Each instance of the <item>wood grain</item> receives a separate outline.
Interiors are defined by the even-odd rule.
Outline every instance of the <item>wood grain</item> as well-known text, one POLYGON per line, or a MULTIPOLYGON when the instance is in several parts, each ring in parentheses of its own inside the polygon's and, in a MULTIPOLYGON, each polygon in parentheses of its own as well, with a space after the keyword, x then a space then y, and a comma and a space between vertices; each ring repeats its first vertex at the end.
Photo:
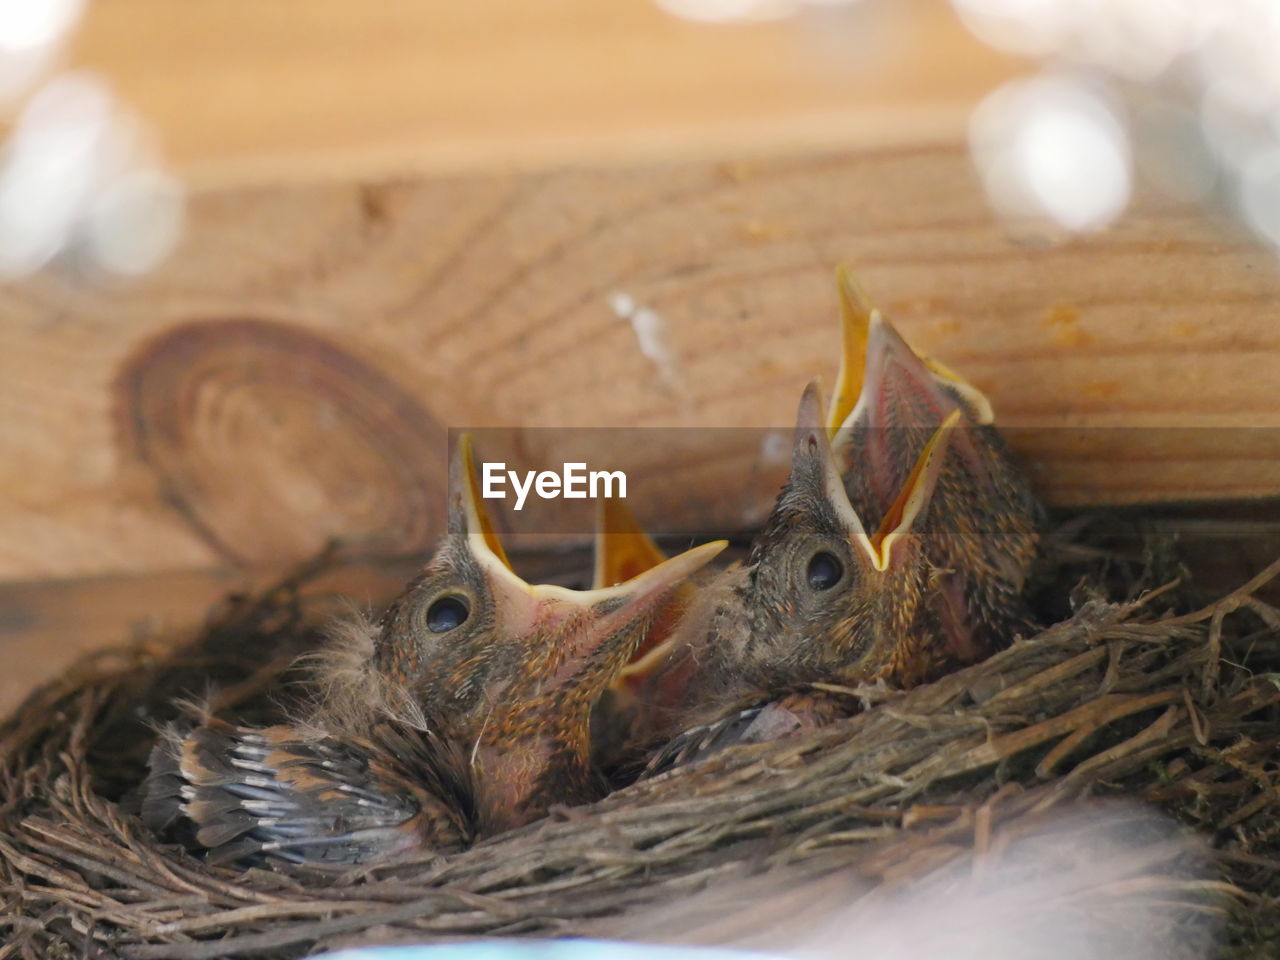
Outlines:
POLYGON ((72 64, 101 72, 128 105, 154 126, 160 143, 181 173, 199 185, 298 181, 320 175, 354 178, 418 172, 470 172, 712 155, 734 150, 806 151, 818 147, 897 144, 962 134, 971 104, 1020 67, 969 37, 942 0, 866 0, 842 10, 809 8, 808 15, 786 21, 711 25, 688 22, 667 14, 652 0, 470 0, 464 3, 387 0, 357 5, 345 0, 219 0, 215 3, 174 3, 169 0, 113 0, 89 5, 71 56, 72 64))
MULTIPOLYGON (((1118 228, 1097 237, 1070 239, 1002 225, 990 216, 962 146, 953 145, 754 161, 213 191, 196 198, 182 248, 160 271, 135 285, 103 286, 73 275, 50 276, 0 290, 0 579, 78 578, 287 563, 336 535, 369 555, 428 550, 440 523, 445 427, 516 427, 513 453, 556 462, 567 436, 535 427, 787 427, 805 381, 835 375, 834 263, 849 260, 906 336, 986 389, 1046 495, 1057 504, 1249 496, 1280 493, 1280 299, 1274 259, 1195 211, 1144 200, 1118 228), (609 303, 619 291, 658 313, 677 376, 663 376, 609 303)), ((742 528, 767 508, 783 463, 691 435, 681 455, 637 445, 638 515, 666 531, 742 528)))

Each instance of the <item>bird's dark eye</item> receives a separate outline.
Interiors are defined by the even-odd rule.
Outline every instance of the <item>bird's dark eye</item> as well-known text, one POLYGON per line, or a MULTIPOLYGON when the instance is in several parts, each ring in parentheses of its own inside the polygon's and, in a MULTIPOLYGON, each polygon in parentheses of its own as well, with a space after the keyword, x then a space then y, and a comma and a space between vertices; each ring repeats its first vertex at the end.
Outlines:
POLYGON ((843 567, 839 559, 831 553, 826 551, 821 551, 814 555, 809 561, 806 574, 807 582, 810 588, 816 591, 825 591, 835 586, 841 579, 843 572, 843 567))
POLYGON ((463 624, 469 616, 469 606, 465 598, 455 595, 447 595, 436 600, 432 603, 427 612, 427 626, 430 631, 436 633, 442 633, 450 631, 463 624))

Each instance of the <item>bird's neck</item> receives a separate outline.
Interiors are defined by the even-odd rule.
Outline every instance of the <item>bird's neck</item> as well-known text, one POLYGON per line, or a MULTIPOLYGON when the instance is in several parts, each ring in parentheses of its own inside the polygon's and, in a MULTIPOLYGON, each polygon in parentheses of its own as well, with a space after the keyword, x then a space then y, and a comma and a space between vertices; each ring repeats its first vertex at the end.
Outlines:
POLYGON ((540 818, 553 803, 574 804, 593 799, 591 787, 592 781, 586 738, 567 739, 550 734, 538 736, 500 741, 482 741, 475 746, 472 758, 479 825, 482 834, 489 835, 519 826, 540 818))

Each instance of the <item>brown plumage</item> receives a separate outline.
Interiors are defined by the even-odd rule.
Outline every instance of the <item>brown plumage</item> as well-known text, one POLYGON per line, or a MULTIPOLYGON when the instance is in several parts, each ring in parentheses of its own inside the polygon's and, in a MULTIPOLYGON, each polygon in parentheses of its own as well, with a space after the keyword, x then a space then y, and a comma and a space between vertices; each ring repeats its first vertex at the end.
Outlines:
POLYGON ((811 692, 813 683, 913 682, 934 670, 945 655, 937 646, 937 625, 927 598, 932 572, 914 528, 927 514, 958 415, 951 416, 933 433, 878 529, 870 534, 852 507, 832 457, 817 388, 813 384, 804 392, 797 423, 790 475, 745 566, 727 572, 698 597, 681 626, 678 643, 668 663, 655 674, 654 687, 669 691, 673 675, 681 681, 681 697, 662 696, 646 725, 656 737, 683 730, 684 736, 661 751, 649 770, 688 759, 746 736, 762 739, 827 722, 836 713, 832 702, 811 692), (702 742, 702 748, 691 750, 691 737, 702 742))
POLYGON ((951 660, 960 663, 972 662, 1001 647, 1032 625, 1025 595, 1028 576, 1035 561, 1044 512, 1025 475, 995 427, 992 406, 982 393, 950 369, 915 352, 871 303, 848 270, 838 273, 843 335, 842 363, 827 422, 850 502, 862 517, 875 524, 885 515, 933 431, 953 412, 961 412, 960 427, 951 438, 951 453, 941 473, 931 509, 918 528, 933 574, 929 598, 951 660))
MULTIPOLYGON (((805 689, 808 682, 854 684, 880 680, 907 687, 981 658, 1006 644, 1031 621, 1025 593, 1045 512, 994 425, 994 414, 985 396, 957 374, 912 350, 873 306, 846 270, 839 274, 844 349, 839 379, 818 441, 811 395, 802 406, 791 477, 755 546, 750 565, 704 596, 702 617, 691 616, 671 671, 689 685, 682 699, 706 701, 700 716, 713 719, 686 729, 652 759, 651 773, 737 742, 773 738, 826 723, 842 709, 829 698, 805 689), (831 587, 815 594, 801 576, 824 550, 847 573, 831 587)), ((699 718, 697 713, 655 709, 654 731, 699 718)))
POLYGON ((156 747, 144 796, 145 818, 158 830, 185 826, 197 844, 223 859, 265 854, 310 861, 367 862, 418 849, 447 850, 535 819, 552 804, 593 800, 600 789, 589 760, 589 717, 594 703, 639 646, 651 619, 678 583, 717 554, 724 544, 710 544, 686 552, 608 590, 580 591, 526 583, 513 572, 482 508, 466 440, 454 462, 449 530, 432 559, 372 630, 356 626, 317 666, 318 703, 306 722, 254 730, 210 720, 190 731, 169 730, 156 747))

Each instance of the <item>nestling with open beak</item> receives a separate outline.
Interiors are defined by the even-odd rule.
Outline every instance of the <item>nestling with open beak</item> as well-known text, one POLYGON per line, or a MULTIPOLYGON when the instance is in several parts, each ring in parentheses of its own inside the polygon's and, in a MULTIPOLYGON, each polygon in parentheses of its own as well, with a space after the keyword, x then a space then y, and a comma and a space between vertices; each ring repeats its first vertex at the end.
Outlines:
MULTIPOLYGON (((592 589, 604 589, 627 581, 665 562, 668 558, 638 522, 623 500, 607 498, 598 501, 592 589)), ((672 645, 672 638, 684 611, 698 590, 692 579, 686 579, 673 589, 658 611, 640 646, 635 650, 630 661, 610 685, 610 690, 635 696, 641 693, 646 678, 666 657, 672 645)))
POLYGON ((844 706, 811 690, 814 683, 853 685, 883 680, 896 685, 912 685, 942 669, 947 659, 929 599, 933 571, 916 528, 928 514, 960 415, 953 411, 933 433, 879 524, 871 533, 850 502, 830 448, 817 387, 811 383, 802 400, 795 432, 791 472, 745 566, 728 572, 696 600, 683 624, 669 664, 655 672, 655 683, 672 670, 687 678, 682 702, 700 705, 694 710, 677 710, 653 723, 655 733, 680 733, 650 762, 651 773, 734 742, 773 739, 798 729, 815 727, 847 712, 844 706))
MULTIPOLYGON (((682 618, 703 584, 697 582, 713 576, 707 568, 677 585, 656 611, 640 645, 601 697, 592 716, 593 755, 596 765, 609 776, 624 782, 643 758, 645 737, 642 733, 650 711, 683 695, 683 678, 668 671, 660 672, 661 684, 652 681, 656 670, 664 664, 673 646, 682 618)), ((601 589, 621 583, 663 563, 668 558, 639 523, 624 500, 607 498, 598 500, 592 586, 601 589)))
POLYGON ((837 272, 843 335, 842 363, 826 422, 850 503, 863 519, 873 523, 885 516, 933 432, 957 410, 963 418, 950 443, 952 453, 941 472, 929 514, 916 526, 935 574, 929 602, 937 618, 949 654, 956 663, 971 663, 1008 644, 1016 633, 1032 626, 1025 592, 1045 514, 1026 477, 995 427, 992 406, 983 394, 953 371, 913 350, 874 306, 847 268, 837 272))
POLYGON ((306 722, 252 729, 210 719, 193 730, 167 729, 154 750, 143 798, 143 817, 158 832, 176 828, 221 861, 272 855, 295 861, 347 863, 379 861, 417 850, 448 850, 536 819, 553 804, 593 801, 604 789, 589 762, 589 716, 599 695, 627 664, 663 604, 680 582, 719 553, 724 543, 706 544, 645 570, 620 585, 588 592, 526 583, 513 572, 482 506, 466 438, 454 460, 448 533, 423 571, 389 608, 378 624, 352 628, 315 671, 320 698, 306 722))

